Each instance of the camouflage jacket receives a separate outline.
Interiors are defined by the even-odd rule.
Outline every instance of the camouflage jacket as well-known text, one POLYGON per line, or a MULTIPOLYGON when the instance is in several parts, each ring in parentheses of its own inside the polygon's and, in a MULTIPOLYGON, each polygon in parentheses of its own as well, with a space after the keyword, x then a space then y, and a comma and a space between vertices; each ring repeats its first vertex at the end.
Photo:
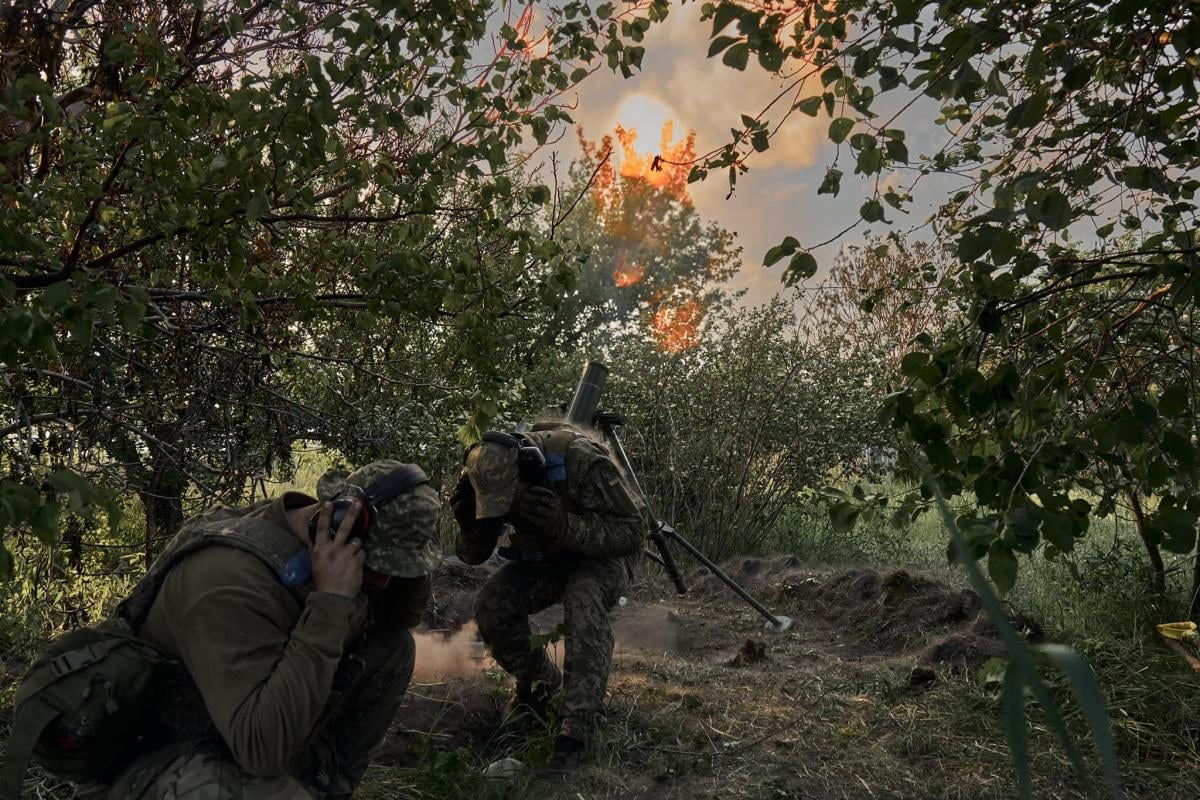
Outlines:
MULTIPOLYGON (((565 445, 566 480, 559 490, 566 513, 567 525, 561 549, 565 553, 592 559, 627 559, 630 567, 640 555, 647 528, 646 508, 639 496, 629 487, 607 447, 583 434, 579 434, 565 445)), ((494 537, 482 531, 470 529, 461 531, 457 543, 457 555, 468 563, 480 563, 488 558, 496 545, 494 537)), ((555 448, 551 438, 561 431, 545 430, 524 434, 545 453, 555 448)), ((520 550, 522 537, 519 530, 512 533, 513 545, 520 550)))

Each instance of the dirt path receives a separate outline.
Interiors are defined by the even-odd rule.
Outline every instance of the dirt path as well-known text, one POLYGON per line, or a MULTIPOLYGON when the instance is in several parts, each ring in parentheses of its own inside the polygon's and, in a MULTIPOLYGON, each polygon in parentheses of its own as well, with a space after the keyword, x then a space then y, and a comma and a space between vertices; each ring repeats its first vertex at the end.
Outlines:
MULTIPOLYGON (((689 594, 677 597, 665 581, 636 587, 614 615, 618 641, 605 737, 589 765, 564 787, 524 777, 510 783, 471 783, 481 766, 507 756, 534 766, 545 761, 551 742, 546 730, 515 730, 504 722, 512 681, 470 650, 468 637, 459 636, 452 667, 419 676, 379 759, 397 768, 423 771, 412 787, 415 796, 438 796, 429 788, 431 759, 444 774, 446 796, 489 794, 497 796, 664 798, 1012 798, 1011 768, 994 697, 974 676, 982 663, 1003 652, 974 595, 901 572, 883 574, 866 568, 835 573, 808 571, 794 559, 741 559, 725 566, 772 608, 793 618, 793 627, 784 634, 765 632, 762 618, 707 573, 692 573, 689 594)), ((1053 741, 1035 725, 1031 738, 1037 797, 1082 797, 1053 741)), ((436 623, 456 629, 469 619, 470 597, 487 573, 462 568, 444 576, 436 623)), ((1130 782, 1126 796, 1189 799, 1200 796, 1200 779, 1183 764, 1150 783, 1130 782)), ((542 630, 551 630, 560 618, 553 609, 537 618, 542 630)), ((1035 623, 1016 618, 1032 639, 1041 635, 1035 623)))

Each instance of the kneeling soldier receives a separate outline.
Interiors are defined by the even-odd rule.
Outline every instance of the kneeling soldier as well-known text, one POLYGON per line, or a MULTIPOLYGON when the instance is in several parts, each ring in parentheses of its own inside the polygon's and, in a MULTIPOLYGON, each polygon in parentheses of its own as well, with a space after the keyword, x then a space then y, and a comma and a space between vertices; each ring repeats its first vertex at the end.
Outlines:
POLYGON ((511 547, 501 547, 499 553, 508 560, 483 587, 476 599, 475 613, 480 632, 497 662, 517 679, 517 703, 544 715, 549 697, 562 686, 561 720, 550 770, 561 775, 575 768, 604 702, 614 643, 609 614, 629 580, 641 550, 645 527, 642 505, 628 489, 606 447, 571 426, 556 424, 513 435, 491 432, 468 452, 463 473, 450 500, 460 529, 457 552, 466 563, 479 564, 490 556, 508 525, 512 525, 511 547), (567 652, 562 674, 541 648, 531 650, 529 615, 562 602, 567 652))
POLYGON ((318 484, 319 501, 295 491, 246 509, 216 509, 188 520, 119 610, 140 638, 176 659, 177 668, 161 695, 158 713, 164 733, 108 786, 84 788, 78 796, 154 800, 351 797, 368 764, 370 750, 382 739, 406 690, 414 665, 414 641, 409 629, 419 623, 431 588, 429 575, 441 559, 434 538, 440 502, 418 466, 380 460, 347 475, 344 471, 327 473, 318 484))

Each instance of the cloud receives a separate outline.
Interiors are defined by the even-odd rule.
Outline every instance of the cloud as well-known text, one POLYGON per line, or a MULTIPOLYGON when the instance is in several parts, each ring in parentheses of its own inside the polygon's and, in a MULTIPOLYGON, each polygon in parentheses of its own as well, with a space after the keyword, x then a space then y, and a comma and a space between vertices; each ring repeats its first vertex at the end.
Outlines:
MULTIPOLYGON (((741 128, 741 114, 756 115, 776 97, 785 84, 753 63, 743 73, 722 64, 719 58, 707 58, 710 24, 699 20, 699 8, 697 4, 675 5, 666 21, 651 27, 644 42, 646 53, 642 70, 629 80, 603 69, 582 85, 577 117, 590 137, 612 130, 614 124, 637 125, 636 121, 619 116, 626 110, 644 118, 648 109, 637 107, 636 100, 668 110, 676 124, 676 131, 696 130, 699 153, 722 147, 731 139, 730 128, 741 128)), ((757 168, 786 167, 806 167, 815 163, 824 138, 826 122, 797 113, 791 116, 771 141, 770 150, 753 156, 750 163, 757 168)), ((766 118, 778 120, 792 102, 786 97, 770 109, 766 118)), ((644 131, 640 133, 656 135, 657 131, 644 131)))

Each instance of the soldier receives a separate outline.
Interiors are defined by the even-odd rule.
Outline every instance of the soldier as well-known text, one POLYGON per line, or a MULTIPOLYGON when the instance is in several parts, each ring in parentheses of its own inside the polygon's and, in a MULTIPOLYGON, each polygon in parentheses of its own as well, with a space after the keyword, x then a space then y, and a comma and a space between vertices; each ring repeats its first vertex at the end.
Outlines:
POLYGON ((440 502, 420 468, 385 459, 352 472, 330 471, 317 483, 318 500, 296 491, 246 509, 218 509, 189 520, 118 612, 133 623, 139 637, 179 660, 179 667, 162 692, 160 719, 164 737, 131 764, 111 786, 86 788, 78 796, 130 800, 254 800, 258 798, 350 798, 368 764, 370 750, 383 738, 412 676, 415 650, 410 629, 419 623, 431 589, 430 573, 441 560, 434 538, 440 502))
POLYGON ((491 431, 467 453, 464 469, 450 500, 460 531, 456 552, 466 563, 477 564, 488 559, 509 524, 511 545, 498 550, 507 561, 484 585, 476 598, 475 614, 479 629, 495 660, 517 679, 515 706, 545 718, 550 696, 562 686, 560 724, 549 771, 562 776, 576 767, 603 705, 614 643, 609 614, 632 575, 645 531, 642 505, 627 488, 607 448, 574 428, 562 423, 536 426, 532 432, 512 436, 491 431), (541 647, 531 651, 529 615, 561 602, 564 610, 566 653, 562 674, 541 647))

